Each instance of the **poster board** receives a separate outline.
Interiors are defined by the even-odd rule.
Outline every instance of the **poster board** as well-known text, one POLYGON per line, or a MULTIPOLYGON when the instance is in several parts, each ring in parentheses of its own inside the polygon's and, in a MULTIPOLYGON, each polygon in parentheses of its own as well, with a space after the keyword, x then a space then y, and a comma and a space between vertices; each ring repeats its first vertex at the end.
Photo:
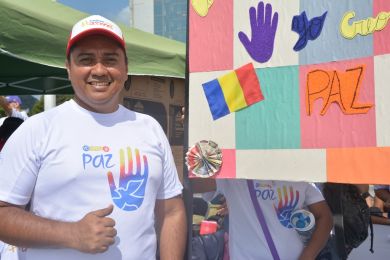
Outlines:
POLYGON ((162 127, 170 143, 176 166, 180 180, 183 181, 183 156, 184 134, 184 126, 181 120, 182 112, 182 108, 184 105, 185 98, 184 94, 185 92, 184 79, 164 77, 146 76, 131 76, 129 80, 126 82, 125 87, 121 93, 122 99, 123 99, 122 104, 126 107, 134 111, 150 115, 158 121, 162 127))
POLYGON ((390 26, 388 22, 390 15, 390 2, 385 0, 354 1, 324 0, 317 1, 301 0, 284 1, 280 0, 257 1, 251 0, 213 0, 207 1, 189 1, 189 146, 201 140, 212 140, 221 148, 223 157, 221 169, 215 178, 265 179, 324 182, 390 184, 390 74, 390 26), (247 95, 245 81, 254 74, 257 78, 259 87, 263 98, 253 103, 247 100, 254 94, 247 95))

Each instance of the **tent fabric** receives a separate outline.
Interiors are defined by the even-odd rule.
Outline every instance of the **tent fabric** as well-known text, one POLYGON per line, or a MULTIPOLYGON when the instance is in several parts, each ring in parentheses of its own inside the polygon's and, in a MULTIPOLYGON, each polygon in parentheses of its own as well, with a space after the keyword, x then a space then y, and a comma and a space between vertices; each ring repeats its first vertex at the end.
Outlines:
MULTIPOLYGON (((0 0, 0 95, 11 94, 64 94, 72 92, 65 68, 65 59, 66 45, 70 31, 74 23, 89 15, 51 0, 0 0)), ((131 28, 119 24, 124 34, 129 62, 129 75, 144 75, 185 78, 185 44, 159 36, 131 28)))

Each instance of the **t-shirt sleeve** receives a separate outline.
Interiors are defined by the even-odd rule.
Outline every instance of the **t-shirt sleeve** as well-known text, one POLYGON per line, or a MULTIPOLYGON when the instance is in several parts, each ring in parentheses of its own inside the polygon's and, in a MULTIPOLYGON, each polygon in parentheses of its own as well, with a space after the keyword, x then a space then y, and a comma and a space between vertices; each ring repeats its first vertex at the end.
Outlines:
POLYGON ((40 138, 38 129, 43 126, 36 125, 33 119, 32 121, 28 120, 21 125, 11 136, 7 141, 0 153, 0 201, 2 201, 17 205, 26 205, 29 201, 35 185, 39 166, 38 145, 40 138))
POLYGON ((177 171, 170 146, 166 136, 160 126, 158 128, 159 141, 160 139, 162 150, 162 167, 163 173, 162 171, 163 176, 161 184, 157 194, 157 199, 168 199, 176 196, 181 194, 183 187, 179 180, 177 171))
POLYGON ((305 206, 309 206, 310 205, 324 200, 324 198, 320 190, 312 183, 306 183, 305 202, 305 206))

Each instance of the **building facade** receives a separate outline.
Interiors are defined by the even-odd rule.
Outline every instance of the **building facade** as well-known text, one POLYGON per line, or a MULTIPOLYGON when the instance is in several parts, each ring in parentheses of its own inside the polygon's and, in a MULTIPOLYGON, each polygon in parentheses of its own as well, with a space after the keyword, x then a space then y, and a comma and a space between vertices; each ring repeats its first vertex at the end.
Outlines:
POLYGON ((186 42, 186 34, 187 12, 187 0, 154 0, 154 34, 160 35, 183 42, 186 42))

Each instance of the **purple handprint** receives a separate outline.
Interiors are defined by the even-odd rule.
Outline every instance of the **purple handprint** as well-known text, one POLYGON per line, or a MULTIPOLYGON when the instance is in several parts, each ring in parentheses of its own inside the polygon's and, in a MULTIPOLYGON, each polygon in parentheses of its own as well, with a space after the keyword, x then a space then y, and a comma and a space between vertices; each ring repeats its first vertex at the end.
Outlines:
POLYGON ((249 9, 249 13, 251 26, 251 41, 245 33, 241 31, 238 33, 238 37, 250 56, 256 61, 262 63, 267 62, 271 57, 273 52, 275 35, 278 23, 278 14, 279 13, 275 12, 272 18, 272 23, 271 20, 272 12, 272 8, 271 4, 267 4, 265 8, 265 16, 264 13, 264 4, 261 0, 258 5, 256 17, 256 10, 253 6, 249 9))
POLYGON ((294 211, 297 204, 299 200, 299 193, 297 190, 294 197, 294 192, 292 187, 290 185, 289 190, 290 196, 288 196, 287 188, 283 185, 283 194, 282 196, 281 188, 277 188, 278 196, 278 202, 279 200, 278 206, 274 205, 275 210, 279 220, 282 225, 288 228, 292 228, 292 226, 290 222, 290 218, 293 211, 294 211))
POLYGON ((111 193, 112 199, 115 205, 123 210, 128 211, 132 211, 138 209, 141 205, 144 199, 146 185, 148 178, 148 164, 147 157, 143 155, 143 161, 144 169, 142 173, 141 168, 141 161, 139 151, 138 149, 135 149, 136 164, 136 170, 134 174, 133 169, 133 158, 132 153, 130 148, 127 148, 128 166, 127 164, 128 172, 125 171, 125 158, 123 149, 120 149, 120 169, 119 184, 120 185, 116 186, 112 172, 108 172, 107 175, 111 193))

